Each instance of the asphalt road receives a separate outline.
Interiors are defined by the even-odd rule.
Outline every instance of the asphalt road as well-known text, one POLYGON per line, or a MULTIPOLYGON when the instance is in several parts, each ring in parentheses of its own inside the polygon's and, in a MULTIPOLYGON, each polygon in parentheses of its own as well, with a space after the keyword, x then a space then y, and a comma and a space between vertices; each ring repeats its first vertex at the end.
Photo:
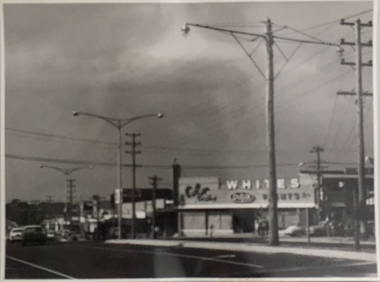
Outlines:
POLYGON ((211 250, 183 248, 179 247, 158 247, 108 244, 88 242, 73 242, 69 243, 49 243, 44 246, 37 245, 24 247, 16 243, 6 243, 6 279, 85 279, 136 278, 194 277, 356 277, 373 276, 376 271, 376 264, 367 262, 294 255, 290 254, 268 254, 211 250))

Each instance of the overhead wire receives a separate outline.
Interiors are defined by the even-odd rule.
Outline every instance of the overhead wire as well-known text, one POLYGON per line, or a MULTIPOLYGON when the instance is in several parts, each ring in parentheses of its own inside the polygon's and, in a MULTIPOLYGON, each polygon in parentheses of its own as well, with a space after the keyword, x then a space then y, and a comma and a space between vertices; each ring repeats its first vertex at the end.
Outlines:
POLYGON ((338 102, 338 97, 340 96, 336 95, 335 98, 334 106, 333 108, 332 115, 329 122, 328 130, 326 135, 325 140, 323 147, 324 148, 326 147, 330 134, 331 129, 334 119, 338 102))
MULTIPOLYGON (((24 156, 12 154, 5 154, 5 158, 18 160, 40 162, 56 163, 73 164, 85 165, 102 166, 117 166, 120 164, 92 161, 75 160, 54 158, 34 157, 24 156)), ((221 166, 211 165, 181 165, 182 168, 189 169, 247 169, 252 168, 267 167, 267 164, 258 164, 256 165, 225 165, 221 166)), ((139 168, 159 168, 172 169, 172 165, 159 165, 147 164, 139 165, 139 168)), ((298 163, 285 163, 283 164, 278 164, 279 167, 284 166, 291 166, 298 165, 298 163)), ((122 164, 123 167, 132 167, 133 165, 126 164, 122 164)))
MULTIPOLYGON (((154 151, 173 152, 187 152, 193 155, 198 153, 203 155, 206 154, 244 154, 242 155, 252 154, 265 153, 267 150, 251 150, 229 149, 205 149, 195 148, 173 147, 151 146, 147 146, 141 145, 140 148, 146 150, 154 151)), ((40 141, 51 141, 49 139, 54 138, 53 142, 54 141, 64 142, 73 140, 77 142, 78 138, 72 138, 67 136, 44 133, 11 128, 6 129, 11 130, 18 132, 27 132, 28 135, 35 135, 36 139, 40 141), (47 140, 40 138, 49 138, 47 140)), ((118 146, 118 144, 109 142, 105 142, 89 139, 79 139, 79 140, 90 144, 101 145, 105 144, 116 147, 118 146)), ((297 149, 292 150, 286 149, 287 150, 278 149, 277 152, 279 154, 286 152, 294 152, 299 150, 297 149)), ((27 138, 31 138, 35 136, 28 136, 16 135, 16 137, 27 138)))
MULTIPOLYGON (((335 24, 340 22, 341 19, 337 20, 330 21, 316 25, 308 27, 299 30, 301 31, 305 31, 314 29, 319 28, 324 26, 329 25, 335 24)), ((341 18, 344 19, 348 19, 362 15, 372 12, 373 12, 373 9, 369 9, 358 13, 341 18)), ((291 33, 286 33, 289 34, 295 33, 293 32, 291 33)))
MULTIPOLYGON (((295 82, 296 85, 300 83, 298 80, 297 82, 295 82)), ((251 107, 255 105, 249 104, 250 108, 251 107)), ((256 107, 261 105, 262 104, 259 104, 255 107, 253 108, 258 108, 256 107)), ((243 107, 246 107, 246 104, 243 104, 243 107)), ((305 59, 304 63, 308 62, 306 60, 305 59)), ((303 83, 306 81, 304 80, 301 82, 303 83)), ((235 111, 238 112, 243 112, 241 111, 235 111)), ((263 89, 265 86, 262 87, 262 88, 263 89)), ((329 48, 324 49, 326 50, 329 48)), ((322 50, 321 54, 323 52, 322 50)))
MULTIPOLYGON (((289 85, 293 85, 284 88, 284 86, 280 86, 280 87, 282 90, 282 92, 287 91, 288 91, 303 84, 307 82, 307 80, 303 79, 302 78, 301 83, 299 80, 292 83, 289 85)), ((330 47, 328 46, 324 48, 320 51, 321 52, 316 53, 311 56, 307 58, 302 62, 297 66, 303 65, 310 62, 314 57, 316 57, 326 51, 329 50, 330 47)), ((294 68, 290 70, 289 69, 288 73, 292 72, 296 70, 296 68, 294 68)), ((328 66, 333 65, 336 63, 332 62, 328 64, 328 66)), ((311 76, 309 77, 314 79, 314 76, 310 75, 311 76)), ((254 109, 258 108, 255 105, 254 109)), ((281 96, 284 97, 286 96, 281 96)), ((278 97, 277 100, 278 102, 278 97)), ((283 97, 282 99, 284 99, 283 97)), ((260 104, 259 106, 261 106, 260 104)), ((326 30, 327 32, 327 29, 326 30)), ((281 101, 281 98, 280 99, 281 101)))
MULTIPOLYGON (((341 160, 343 156, 343 152, 346 148, 350 148, 351 147, 354 140, 355 140, 354 137, 355 135, 353 134, 356 127, 356 123, 354 123, 341 149, 339 150, 337 159, 340 160, 341 160)), ((365 117, 371 109, 372 104, 371 103, 369 108, 365 111, 364 116, 365 117)))
MULTIPOLYGON (((70 137, 62 135, 52 134, 27 130, 19 129, 8 127, 7 126, 6 131, 11 131, 11 133, 14 133, 19 134, 18 136, 25 138, 37 139, 39 137, 43 137, 47 138, 54 139, 53 141, 57 142, 61 142, 63 140, 68 141, 81 142, 89 144, 103 145, 116 147, 119 145, 115 142, 108 142, 89 139, 70 137), (23 133, 25 135, 19 135, 23 133), (31 135, 33 136, 28 136, 31 135)), ((6 134, 10 134, 8 133, 6 132, 6 134)))
MULTIPOLYGON (((331 28, 329 26, 329 28, 325 30, 325 31, 331 28)), ((326 49, 327 50, 329 47, 326 48, 326 49)), ((250 97, 249 95, 248 97, 250 97)), ((238 112, 237 110, 236 112, 238 112)), ((235 101, 236 101, 236 100, 235 99, 235 101)), ((245 104, 244 105, 245 107, 245 104)))

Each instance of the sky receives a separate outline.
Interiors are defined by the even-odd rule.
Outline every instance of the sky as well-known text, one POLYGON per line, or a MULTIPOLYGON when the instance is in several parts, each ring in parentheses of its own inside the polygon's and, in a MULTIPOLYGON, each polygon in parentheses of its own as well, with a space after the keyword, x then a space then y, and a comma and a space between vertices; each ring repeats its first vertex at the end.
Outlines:
MULTIPOLYGON (((118 130, 103 120, 85 116, 73 117, 73 110, 116 118, 129 118, 147 114, 164 113, 164 118, 147 118, 132 122, 122 129, 122 142, 132 141, 124 133, 140 133, 141 153, 137 155, 137 188, 150 187, 148 177, 155 175, 163 178, 158 187, 172 187, 172 165, 174 160, 183 167, 182 177, 217 176, 222 180, 268 179, 265 113, 266 80, 260 73, 266 73, 266 49, 263 40, 254 36, 238 36, 238 41, 229 33, 193 27, 186 36, 180 30, 185 23, 194 23, 264 35, 266 17, 271 19, 275 36, 338 44, 343 37, 347 42, 355 40, 353 27, 339 25, 340 19, 368 21, 373 17, 373 3, 362 1, 308 2, 180 3, 58 4, 4 4, 5 80, 5 199, 46 200, 50 194, 54 201, 64 201, 66 193, 65 175, 55 170, 39 166, 52 166, 64 169, 86 167, 70 174, 76 181, 76 199, 87 199, 96 194, 108 198, 117 186, 118 174, 118 130), (241 46, 251 55, 251 61, 241 46)), ((352 67, 340 64, 341 59, 355 61, 355 51, 349 45, 341 55, 335 47, 274 39, 274 70, 277 75, 274 83, 277 178, 297 178, 300 162, 307 164, 317 157, 309 151, 316 145, 323 147, 322 158, 331 169, 338 164, 355 164, 358 160, 355 97, 336 95, 339 90, 351 91, 355 90, 355 72, 352 67)), ((366 156, 373 156, 373 116, 372 97, 366 97, 363 106, 366 156)), ((363 90, 372 92, 372 67, 364 67, 363 72, 363 90)), ((123 169, 123 187, 131 187, 132 177, 130 166, 123 169)), ((362 28, 362 42, 372 40, 372 28, 362 28)), ((372 48, 363 47, 363 63, 372 59, 372 48)), ((123 145, 123 164, 132 164, 131 156, 124 152, 131 149, 123 145)))

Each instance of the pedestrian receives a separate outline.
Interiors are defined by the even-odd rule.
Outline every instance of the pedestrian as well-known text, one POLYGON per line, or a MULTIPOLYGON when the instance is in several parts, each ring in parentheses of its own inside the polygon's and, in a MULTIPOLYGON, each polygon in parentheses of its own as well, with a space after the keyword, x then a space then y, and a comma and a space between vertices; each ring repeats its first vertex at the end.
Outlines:
POLYGON ((269 227, 269 223, 268 223, 267 219, 263 219, 261 220, 260 220, 258 228, 258 232, 259 236, 267 236, 268 234, 269 227))
POLYGON ((254 231, 257 232, 258 236, 259 234, 258 230, 259 228, 259 221, 260 220, 256 219, 254 221, 254 231))
POLYGON ((211 224, 210 229, 210 236, 212 239, 213 236, 214 228, 213 224, 211 224))

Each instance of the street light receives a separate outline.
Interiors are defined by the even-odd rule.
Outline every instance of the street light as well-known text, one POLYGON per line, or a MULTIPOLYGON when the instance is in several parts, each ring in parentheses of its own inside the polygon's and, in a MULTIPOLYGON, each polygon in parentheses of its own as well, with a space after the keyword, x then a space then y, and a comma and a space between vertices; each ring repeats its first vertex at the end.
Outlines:
POLYGON ((108 117, 90 113, 73 111, 72 114, 76 117, 82 115, 92 117, 103 120, 110 124, 118 129, 118 135, 119 139, 118 146, 119 151, 118 158, 119 175, 118 176, 119 195, 118 212, 119 216, 118 217, 118 238, 121 239, 121 228, 122 206, 122 153, 121 149, 122 145, 121 134, 121 129, 128 124, 134 121, 145 118, 152 117, 162 118, 165 115, 161 113, 143 115, 130 118, 122 118, 124 119, 108 117))
MULTIPOLYGON (((90 168, 88 169, 93 169, 93 166, 87 166, 72 168, 67 169, 53 166, 45 165, 41 165, 40 168, 47 168, 55 170, 60 172, 66 176, 66 185, 69 181, 68 176, 72 173, 76 171, 81 169, 85 169, 90 168)), ((68 205, 67 200, 69 199, 66 199, 66 214, 65 216, 67 221, 70 218, 70 225, 72 220, 71 217, 72 199, 71 197, 70 204, 70 217, 68 215, 68 205)))

